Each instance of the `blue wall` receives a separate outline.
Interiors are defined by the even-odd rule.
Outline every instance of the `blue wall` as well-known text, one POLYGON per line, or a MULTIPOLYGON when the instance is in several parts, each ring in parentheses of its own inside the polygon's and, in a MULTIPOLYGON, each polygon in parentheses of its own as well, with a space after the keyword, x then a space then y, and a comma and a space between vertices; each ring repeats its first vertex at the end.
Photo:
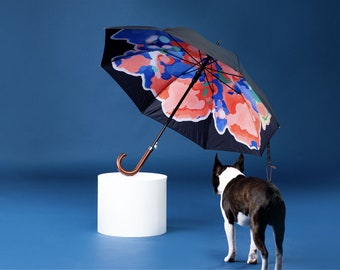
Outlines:
MULTIPOLYGON (((192 0, 185 1, 179 0, 168 1, 150 0, 140 1, 38 0, 26 1, 0 0, 0 50, 1 54, 0 77, 0 167, 2 171, 79 170, 91 170, 99 173, 115 169, 113 164, 117 155, 122 152, 127 152, 126 167, 132 167, 161 128, 160 124, 140 114, 123 91, 100 66, 104 42, 104 27, 130 25, 148 25, 160 27, 184 26, 193 28, 212 41, 220 40, 222 46, 236 52, 249 73, 266 94, 282 126, 272 139, 272 156, 278 168, 276 174, 297 173, 312 175, 325 172, 324 165, 333 165, 328 172, 334 178, 338 163, 340 110, 338 103, 340 95, 340 81, 339 32, 340 28, 339 1, 294 1, 251 1, 214 0, 203 2, 192 0)), ((158 150, 153 153, 143 170, 168 172, 182 164, 192 170, 198 168, 209 173, 215 152, 204 150, 171 130, 167 130, 160 141, 158 150)), ((248 168, 255 170, 264 168, 265 158, 247 156, 248 168)), ((219 153, 225 161, 234 160, 236 153, 219 153)))

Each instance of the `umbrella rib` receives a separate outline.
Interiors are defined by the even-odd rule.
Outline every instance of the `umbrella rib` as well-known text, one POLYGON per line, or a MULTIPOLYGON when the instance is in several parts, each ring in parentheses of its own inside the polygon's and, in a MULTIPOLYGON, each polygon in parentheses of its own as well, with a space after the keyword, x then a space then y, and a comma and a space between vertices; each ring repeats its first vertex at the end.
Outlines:
MULTIPOLYGON (((229 75, 234 76, 241 78, 243 77, 243 76, 235 74, 229 73, 215 69, 207 67, 204 71, 208 73, 223 84, 225 85, 232 90, 236 92, 237 92, 236 90, 227 83, 221 80, 216 74, 217 72, 229 75)), ((215 58, 213 62, 215 62, 217 61, 215 58)), ((210 82, 208 80, 208 82, 210 86, 210 82)), ((206 78, 208 77, 205 74, 206 78)))
MULTIPOLYGON (((220 79, 213 73, 207 70, 206 71, 212 75, 212 76, 223 84, 225 85, 229 88, 235 92, 237 92, 235 89, 228 84, 224 82, 220 79)), ((209 85, 209 87, 212 82, 210 81, 208 81, 209 85)))
POLYGON ((214 90, 212 86, 212 81, 209 81, 208 78, 207 73, 207 69, 206 69, 202 72, 204 72, 204 75, 207 80, 209 87, 212 93, 213 94, 214 94, 214 90))
MULTIPOLYGON (((205 77, 208 78, 206 74, 207 73, 211 74, 214 78, 218 80, 223 84, 225 85, 232 90, 238 94, 240 94, 232 87, 227 83, 226 83, 217 77, 213 71, 219 72, 218 70, 206 67, 204 71, 205 77)), ((252 111, 249 104, 248 103, 244 96, 241 93, 241 96, 245 102, 246 105, 249 113, 251 117, 252 119, 253 117, 251 111, 252 111)), ((212 93, 214 94, 214 91, 212 85, 212 81, 209 81, 207 78, 207 80, 209 87, 210 88, 212 93)), ((222 73, 235 76, 242 78, 244 76, 231 74, 225 72, 222 73)), ((215 58, 214 61, 216 61, 215 58)))
POLYGON ((188 55, 195 61, 190 61, 186 59, 184 59, 171 52, 172 51, 164 49, 162 50, 171 56, 180 60, 188 63, 194 65, 200 65, 201 63, 201 62, 197 60, 197 59, 193 57, 182 47, 181 47, 184 51, 188 53, 188 55))
MULTIPOLYGON (((199 68, 199 67, 202 63, 202 59, 201 61, 199 61, 195 58, 192 56, 186 51, 190 57, 190 58, 194 60, 195 61, 190 61, 186 59, 184 59, 172 53, 168 50, 162 50, 171 56, 180 60, 187 63, 193 65, 188 68, 188 69, 181 73, 183 75, 188 74, 192 72, 197 72, 199 68)), ((184 50, 185 50, 182 46, 181 48, 184 50)))
MULTIPOLYGON (((173 36, 169 34, 170 38, 184 51, 188 54, 193 61, 190 61, 186 59, 184 59, 171 52, 170 50, 163 49, 163 51, 171 56, 180 60, 188 63, 192 65, 188 69, 181 73, 181 75, 189 74, 194 72, 195 73, 198 71, 202 64, 205 58, 202 57, 202 53, 200 49, 199 52, 200 56, 200 60, 199 60, 193 56, 186 50, 185 49, 173 36)), ((167 86, 171 84, 173 81, 177 79, 176 77, 167 84, 167 86)), ((205 69, 206 68, 204 68, 203 73, 205 69)))
MULTIPOLYGON (((190 52, 186 50, 185 49, 173 36, 169 34, 169 35, 174 42, 184 51, 190 56, 190 58, 194 60, 195 61, 191 62, 187 60, 184 61, 186 61, 192 64, 201 65, 202 61, 202 59, 200 56, 200 61, 199 61, 193 56, 192 56, 190 52)), ((185 59, 181 59, 183 60, 185 59)), ((200 53, 200 50, 199 51, 200 53)))
MULTIPOLYGON (((216 72, 224 74, 233 76, 241 78, 244 76, 238 74, 226 72, 222 70, 218 70, 213 68, 206 67, 206 70, 210 70, 209 71, 213 76, 215 71, 216 72)), ((217 59, 213 59, 213 62, 211 64, 214 62, 215 64, 218 60, 217 59)))
MULTIPOLYGON (((204 55, 202 55, 202 51, 198 49, 199 55, 200 55, 200 59, 199 60, 195 57, 180 44, 173 36, 169 34, 169 35, 174 42, 184 51, 186 52, 193 61, 190 61, 186 59, 181 58, 174 54, 170 53, 170 51, 164 50, 172 56, 177 58, 188 63, 192 64, 197 66, 201 66, 205 58, 208 57, 213 60, 211 63, 218 61, 217 60, 209 56, 204 53, 204 55)), ((200 68, 198 67, 197 68, 192 70, 192 71, 196 71, 200 68)), ((208 69, 207 65, 204 69, 208 69)), ((227 74, 229 73, 221 72, 227 74)), ((231 75, 235 75, 233 74, 228 74, 231 75)), ((183 74, 185 74, 184 72, 183 74)), ((210 60, 209 61, 210 63, 210 60)))

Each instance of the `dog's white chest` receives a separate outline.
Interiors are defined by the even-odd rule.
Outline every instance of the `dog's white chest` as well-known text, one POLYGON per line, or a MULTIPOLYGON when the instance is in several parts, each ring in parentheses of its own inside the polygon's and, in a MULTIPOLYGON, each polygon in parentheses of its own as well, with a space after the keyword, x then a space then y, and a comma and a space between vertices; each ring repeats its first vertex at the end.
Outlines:
MULTIPOLYGON (((225 220, 227 220, 222 204, 224 190, 229 182, 236 177, 240 175, 245 175, 242 173, 237 169, 232 167, 228 167, 227 169, 223 171, 221 175, 219 177, 219 181, 218 192, 221 196, 220 206, 221 208, 222 214, 225 220)), ((243 226, 249 226, 250 224, 250 218, 244 214, 240 212, 237 215, 237 224, 243 226)))
POLYGON ((244 215, 243 213, 239 212, 237 216, 237 224, 238 224, 242 226, 249 226, 250 224, 250 220, 249 216, 244 215))

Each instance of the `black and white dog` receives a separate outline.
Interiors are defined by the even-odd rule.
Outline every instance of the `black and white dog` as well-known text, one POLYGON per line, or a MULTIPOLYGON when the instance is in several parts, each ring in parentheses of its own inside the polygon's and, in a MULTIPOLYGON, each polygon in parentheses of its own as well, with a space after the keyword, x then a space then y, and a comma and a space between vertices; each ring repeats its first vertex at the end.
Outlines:
POLYGON ((282 269, 282 265, 283 243, 285 227, 285 217, 286 211, 285 204, 277 187, 273 184, 267 181, 253 177, 247 177, 243 174, 244 170, 244 158, 242 153, 234 165, 222 165, 216 154, 212 175, 212 181, 215 193, 221 195, 220 205, 222 214, 224 218, 224 226, 227 238, 229 250, 227 255, 224 260, 226 262, 234 262, 236 258, 235 235, 235 230, 234 223, 244 226, 250 226, 250 239, 251 237, 250 249, 247 262, 249 264, 257 264, 257 249, 261 251, 262 265, 262 270, 268 270, 268 252, 265 243, 265 231, 267 225, 271 225, 273 229, 276 246, 276 257, 275 270, 282 269))

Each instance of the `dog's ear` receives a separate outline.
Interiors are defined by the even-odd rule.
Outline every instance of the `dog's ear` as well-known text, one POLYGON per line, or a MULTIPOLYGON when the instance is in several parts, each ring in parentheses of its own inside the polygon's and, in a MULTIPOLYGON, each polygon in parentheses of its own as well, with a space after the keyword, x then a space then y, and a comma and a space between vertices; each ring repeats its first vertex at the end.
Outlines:
POLYGON ((218 187, 220 183, 219 182, 219 177, 222 172, 223 172, 224 168, 224 167, 221 163, 218 158, 217 154, 216 152, 214 164, 212 172, 212 182, 215 194, 218 194, 218 187))
POLYGON ((219 161, 217 153, 216 152, 215 159, 215 160, 213 168, 213 174, 217 176, 218 176, 222 173, 223 169, 223 164, 219 161))
POLYGON ((243 174, 244 170, 244 157, 242 153, 240 153, 240 155, 238 159, 234 165, 234 167, 235 167, 241 171, 243 174))
POLYGON ((222 166, 221 162, 219 161, 217 153, 216 152, 215 159, 214 167, 217 166, 222 166))

